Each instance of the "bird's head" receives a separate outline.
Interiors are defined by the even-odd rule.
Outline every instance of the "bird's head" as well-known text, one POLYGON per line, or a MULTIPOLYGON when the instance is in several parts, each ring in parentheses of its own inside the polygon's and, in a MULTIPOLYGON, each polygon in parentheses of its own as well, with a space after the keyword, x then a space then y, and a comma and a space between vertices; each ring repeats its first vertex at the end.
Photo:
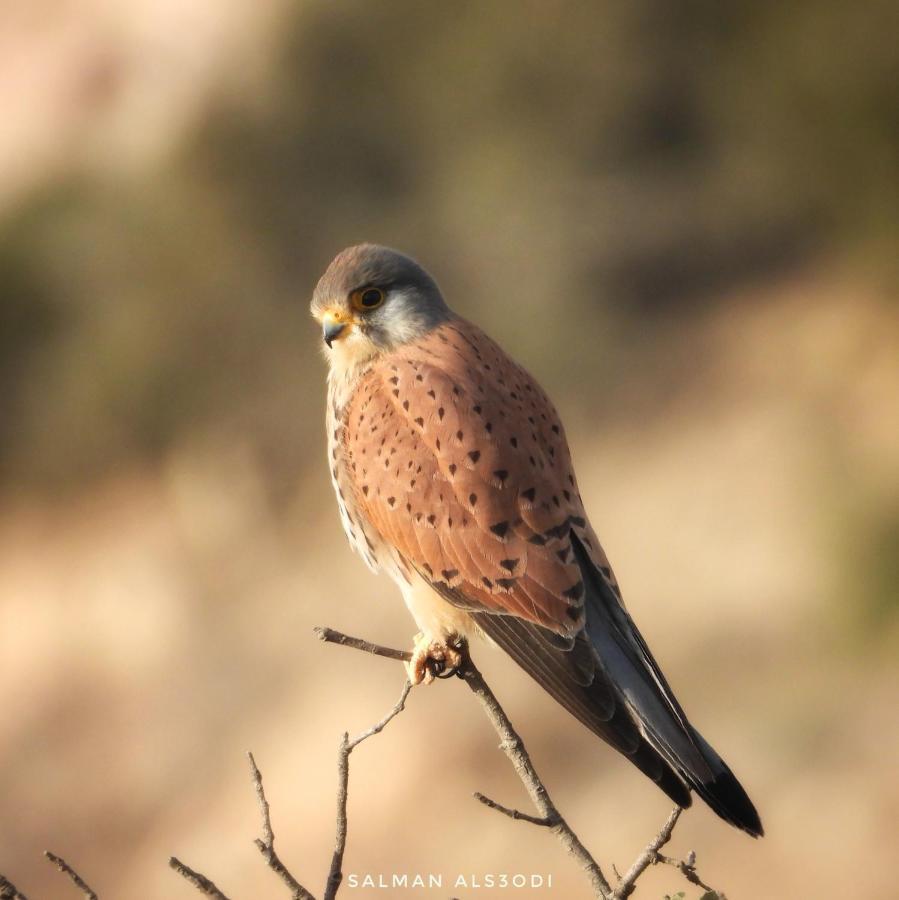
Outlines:
POLYGON ((451 315, 434 280, 415 261, 396 251, 374 244, 361 244, 343 250, 331 263, 316 286, 311 303, 312 316, 321 324, 327 357, 333 369, 352 369, 421 336, 451 315))

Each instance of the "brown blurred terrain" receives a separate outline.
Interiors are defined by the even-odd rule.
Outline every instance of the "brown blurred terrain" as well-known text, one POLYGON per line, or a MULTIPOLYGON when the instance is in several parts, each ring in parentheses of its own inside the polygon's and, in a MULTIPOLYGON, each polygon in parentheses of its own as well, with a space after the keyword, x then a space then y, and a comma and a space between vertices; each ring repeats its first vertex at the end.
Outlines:
MULTIPOLYGON (((281 855, 314 892, 322 888, 332 841, 338 735, 367 727, 391 707, 403 682, 399 666, 315 642, 310 628, 319 623, 405 647, 415 630, 390 581, 373 578, 345 545, 324 467, 324 366, 306 306, 317 275, 340 247, 366 238, 405 249, 433 271, 453 307, 482 325, 543 382, 565 418, 584 497, 637 620, 692 718, 730 763, 760 808, 768 836, 753 843, 697 804, 679 823, 671 851, 697 850, 701 876, 733 898, 895 897, 894 849, 899 819, 899 603, 899 328, 896 261, 899 139, 895 5, 875 0, 860 10, 838 3, 451 4, 205 0, 37 0, 6 6, 0 24, 0 390, 0 870, 32 898, 73 895, 40 854, 46 847, 70 859, 104 898, 195 897, 165 865, 173 852, 237 898, 285 896, 251 844, 260 827, 243 752, 252 748, 266 780, 281 855)), ((554 890, 527 896, 584 897, 586 884, 549 835, 478 807, 472 790, 524 807, 523 792, 476 705, 459 684, 415 690, 405 713, 352 757, 348 872, 553 872, 554 890)), ((665 818, 668 802, 647 780, 534 689, 509 661, 483 648, 476 657, 525 739, 558 805, 602 863, 626 867, 665 818)), ((636 896, 700 895, 673 871, 651 870, 636 896)), ((409 895, 474 897, 498 892, 454 890, 409 895)))

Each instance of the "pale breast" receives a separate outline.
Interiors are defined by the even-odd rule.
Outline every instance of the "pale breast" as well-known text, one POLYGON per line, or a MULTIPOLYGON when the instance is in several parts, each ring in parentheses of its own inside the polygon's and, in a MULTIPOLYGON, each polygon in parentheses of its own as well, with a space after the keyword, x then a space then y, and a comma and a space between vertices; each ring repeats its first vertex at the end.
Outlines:
POLYGON ((348 474, 345 450, 345 435, 346 427, 345 416, 346 406, 338 406, 338 395, 332 383, 329 387, 326 420, 329 468, 332 484, 335 492, 341 523, 352 548, 360 554, 370 568, 374 571, 379 569, 377 547, 371 536, 366 534, 364 523, 361 519, 348 474))
POLYGON ((356 499, 350 467, 353 463, 346 452, 349 406, 353 386, 344 380, 330 379, 329 384, 326 419, 329 467, 333 487, 335 491, 341 522, 351 547, 361 556, 372 571, 386 570, 403 588, 409 581, 409 570, 405 563, 368 520, 356 499))

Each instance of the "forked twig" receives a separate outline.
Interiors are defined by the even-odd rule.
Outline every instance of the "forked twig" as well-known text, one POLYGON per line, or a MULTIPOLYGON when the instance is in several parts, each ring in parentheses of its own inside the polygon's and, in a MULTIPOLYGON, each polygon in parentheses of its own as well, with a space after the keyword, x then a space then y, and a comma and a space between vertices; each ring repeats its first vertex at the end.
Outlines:
MULTIPOLYGON (((547 789, 538 775, 522 740, 471 658, 465 644, 461 665, 456 672, 476 696, 500 739, 500 747, 509 759, 539 814, 533 815, 505 806, 478 792, 473 795, 481 804, 510 818, 548 829, 554 833, 590 881, 594 896, 606 900, 625 900, 633 893, 638 879, 651 865, 662 864, 674 867, 691 883, 716 896, 721 896, 701 880, 695 868, 695 854, 691 852, 684 861, 666 856, 659 852, 670 840, 682 810, 676 806, 660 830, 622 877, 613 866, 617 881, 613 889, 599 865, 554 805, 547 789)), ((347 813, 350 753, 362 742, 378 734, 404 709, 412 686, 407 677, 397 702, 383 718, 352 739, 345 732, 341 737, 337 760, 338 778, 335 844, 324 890, 323 900, 334 900, 343 881, 343 865, 348 829, 347 813)), ((262 820, 262 836, 254 841, 265 861, 291 891, 292 900, 316 900, 313 894, 300 884, 276 853, 269 804, 264 791, 261 773, 252 754, 247 753, 262 820)), ((397 661, 410 661, 411 654, 344 634, 329 628, 317 627, 314 632, 319 639, 397 661)), ((209 878, 187 866, 175 857, 170 857, 169 866, 205 895, 222 900, 230 900, 209 878)), ((46 850, 45 855, 90 900, 97 900, 97 895, 64 859, 46 850)), ((0 875, 0 900, 28 900, 10 881, 0 875)))
POLYGON ((553 803, 547 789, 538 775, 522 740, 515 730, 503 709, 472 660, 466 649, 460 673, 464 681, 480 702, 487 716, 501 740, 500 747, 509 759, 542 819, 535 824, 544 824, 554 833, 588 878, 596 896, 602 898, 610 898, 612 889, 599 865, 568 824, 553 803))
MULTIPOLYGON (((347 836, 347 809, 350 754, 359 744, 382 731, 393 718, 403 711, 412 684, 406 678, 399 699, 383 718, 351 740, 346 732, 342 736, 338 752, 338 783, 335 845, 324 891, 324 900, 333 900, 343 880, 342 866, 347 836)), ((270 808, 263 786, 261 773, 252 754, 248 752, 251 775, 262 817, 262 837, 253 841, 268 865, 291 891, 292 900, 316 900, 313 894, 300 883, 282 861, 275 850, 270 808)), ((208 878, 172 857, 169 865, 204 894, 224 900, 229 898, 208 878)), ((401 660, 406 659, 409 655, 363 641, 349 638, 327 629, 320 629, 322 639, 346 644, 375 654, 401 660)))
MULTIPOLYGON (((554 832, 565 847, 582 868, 590 881, 596 897, 611 899, 612 889, 599 866, 552 803, 548 792, 536 772, 525 747, 499 703, 471 659, 466 647, 463 656, 463 662, 458 673, 477 697, 501 741, 500 747, 510 760, 540 814, 539 818, 515 812, 492 801, 485 804, 515 818, 519 818, 547 827, 554 832)), ((408 654, 371 644, 363 640, 345 635, 332 629, 316 628, 316 634, 320 639, 387 657, 408 659, 408 654)))
MULTIPOLYGON (((381 732, 391 720, 405 709, 405 703, 411 689, 411 684, 408 679, 404 683, 399 700, 389 712, 378 722, 351 740, 346 732, 342 736, 338 752, 338 785, 335 847, 325 887, 324 900, 334 900, 343 878, 342 866, 346 844, 348 824, 347 817, 348 784, 349 778, 349 757, 354 748, 367 739, 381 732)), ((378 655, 388 655, 390 659, 397 657, 376 651, 389 649, 362 642, 364 648, 354 643, 359 639, 348 639, 348 641, 338 641, 378 655)), ((328 636, 322 640, 331 640, 328 636)))
POLYGON ((255 789, 262 817, 262 838, 257 838, 254 842, 268 865, 281 879, 291 891, 293 900, 315 900, 314 896, 305 888, 301 885, 281 860, 274 849, 274 835, 271 823, 269 803, 266 798, 262 782, 262 777, 252 753, 248 751, 247 756, 250 764, 251 776, 255 789))
POLYGON ((707 892, 711 893, 723 899, 723 895, 701 880, 696 870, 695 864, 696 860, 696 852, 690 851, 686 860, 680 860, 660 854, 656 855, 655 863, 669 865, 679 870, 687 881, 702 888, 707 892))
MULTIPOLYGON (((590 882, 595 896, 604 900, 624 900, 633 893, 637 880, 651 864, 667 864, 677 868, 688 881, 711 891, 699 878, 695 870, 695 855, 691 854, 687 861, 677 861, 658 852, 669 842, 682 810, 676 806, 660 830, 623 876, 619 876, 613 889, 596 861, 556 808, 535 769, 523 742, 481 674, 471 659, 466 645, 463 656, 463 662, 457 673, 477 697, 501 741, 500 747, 510 760, 540 815, 535 816, 502 805, 478 792, 473 795, 482 804, 508 817, 551 830, 582 869, 590 882)), ((391 659, 407 661, 412 657, 409 653, 386 647, 324 627, 317 627, 313 630, 319 639, 391 659)), ((342 782, 345 791, 339 796, 339 808, 343 809, 345 827, 346 782, 342 782)), ((402 710, 401 701, 386 721, 402 710)), ((333 900, 334 893, 326 895, 326 900, 333 900)), ((409 687, 404 690, 403 702, 409 687)), ((345 843, 345 830, 342 839, 345 843)))
POLYGON ((635 889, 636 881, 649 866, 660 861, 659 850, 670 840, 674 828, 683 810, 679 807, 675 807, 658 833, 637 858, 625 875, 620 878, 613 894, 613 900, 623 900, 631 895, 635 889))

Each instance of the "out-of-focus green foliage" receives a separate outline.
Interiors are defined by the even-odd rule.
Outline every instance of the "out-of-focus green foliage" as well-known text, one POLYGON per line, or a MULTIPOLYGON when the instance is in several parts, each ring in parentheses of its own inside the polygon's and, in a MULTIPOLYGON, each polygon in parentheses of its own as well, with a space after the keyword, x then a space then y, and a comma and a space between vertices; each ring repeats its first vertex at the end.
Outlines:
POLYGON ((893 633, 899 617, 899 530, 899 509, 887 503, 885 507, 873 506, 861 520, 853 523, 854 533, 850 542, 850 565, 841 594, 841 605, 855 625, 860 637, 867 643, 870 638, 887 638, 893 633))
POLYGON ((567 378, 583 377, 570 360, 580 357, 608 385, 641 349, 631 344, 625 363, 614 340, 623 323, 646 323, 661 312, 679 322, 732 287, 812 256, 869 247, 883 267, 896 220, 898 145, 893 3, 875 0, 862 10, 839 3, 631 3, 425 4, 396 0, 386 4, 320 2, 295 13, 258 103, 214 100, 169 165, 127 181, 83 174, 40 188, 0 222, 0 282, 4 287, 0 374, 6 410, 0 473, 6 483, 63 483, 166 447, 183 428, 205 422, 242 431, 277 458, 296 437, 302 413, 316 410, 321 375, 304 309, 315 278, 336 249, 363 238, 398 245, 418 256, 433 270, 452 300, 534 358, 551 347, 570 346, 571 353, 545 362, 567 378))

